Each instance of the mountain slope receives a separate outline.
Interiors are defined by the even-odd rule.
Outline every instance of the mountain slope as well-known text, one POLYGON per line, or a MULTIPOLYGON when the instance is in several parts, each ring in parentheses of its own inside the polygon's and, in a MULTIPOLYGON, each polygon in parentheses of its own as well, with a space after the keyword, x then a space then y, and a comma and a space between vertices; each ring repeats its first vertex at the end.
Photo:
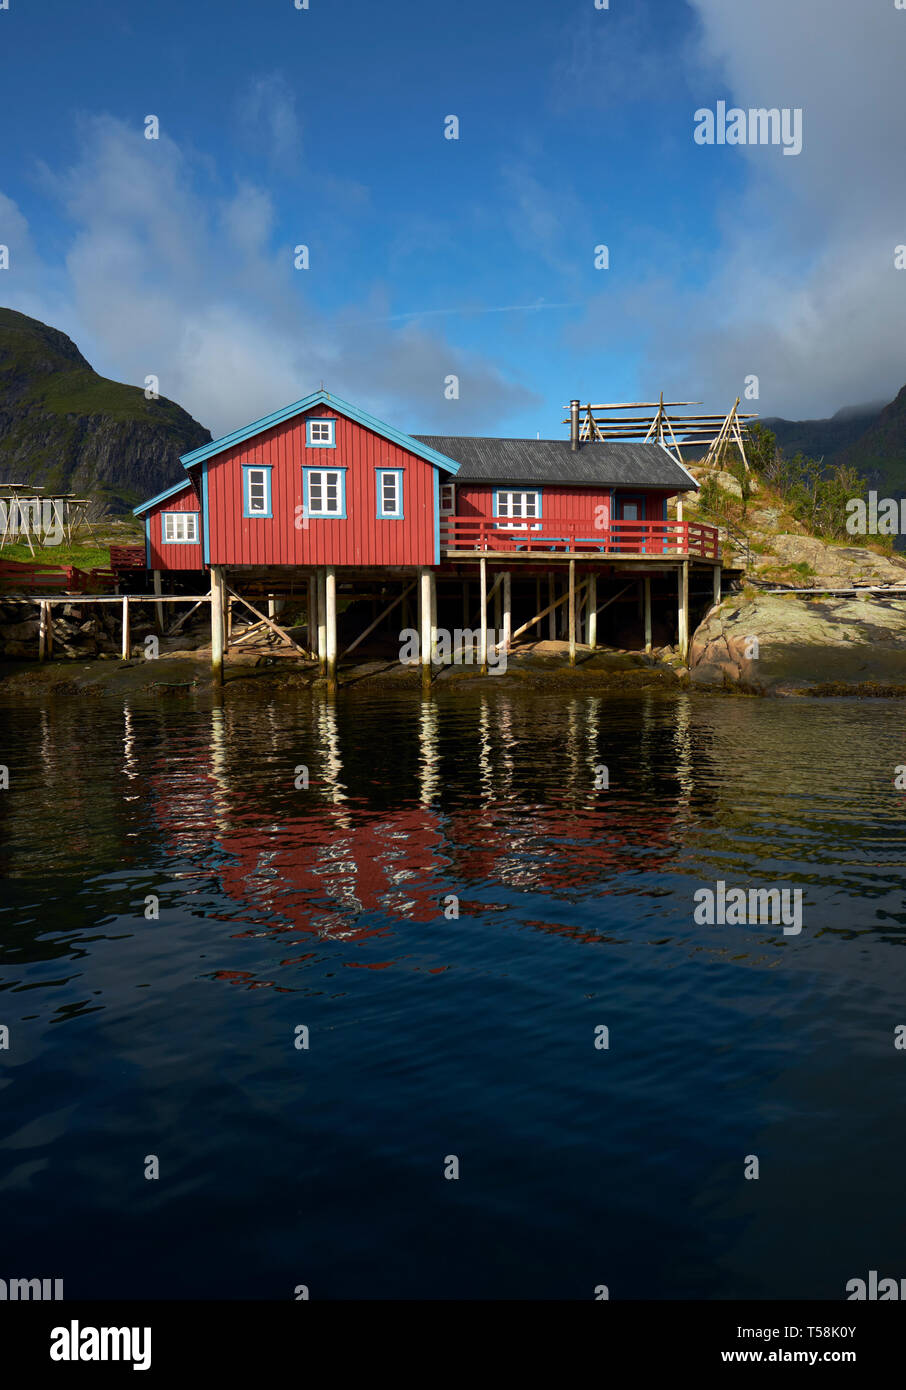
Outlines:
POLYGON ((865 433, 879 418, 885 403, 880 402, 875 404, 843 408, 830 418, 793 421, 780 418, 766 419, 761 422, 776 435, 778 443, 788 457, 800 452, 814 458, 824 458, 826 462, 835 461, 835 456, 865 433))
POLYGON ((185 476, 178 456, 211 440, 210 432, 169 399, 147 400, 141 388, 120 384, 97 375, 67 335, 17 311, 0 308, 0 481, 24 482, 105 500, 113 511, 123 511, 185 476))
POLYGON ((906 386, 892 403, 885 405, 868 405, 844 408, 828 419, 796 421, 766 418, 761 422, 776 434, 777 442, 788 458, 800 451, 827 464, 850 464, 868 477, 870 486, 892 492, 906 492, 906 386))

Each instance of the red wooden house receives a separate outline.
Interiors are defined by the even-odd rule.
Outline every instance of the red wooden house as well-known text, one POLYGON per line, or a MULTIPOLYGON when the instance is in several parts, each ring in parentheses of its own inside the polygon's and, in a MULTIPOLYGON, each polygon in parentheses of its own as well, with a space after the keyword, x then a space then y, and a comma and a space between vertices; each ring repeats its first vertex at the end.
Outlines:
POLYGON ((437 619, 438 582, 448 603, 451 582, 464 594, 463 615, 469 612, 469 582, 479 578, 486 627, 488 565, 502 601, 501 626, 506 641, 513 630, 512 576, 516 577, 523 610, 546 574, 549 595, 558 593, 557 575, 568 576, 570 589, 552 600, 557 609, 568 603, 571 654, 575 649, 579 610, 584 602, 586 637, 596 645, 597 584, 628 568, 644 578, 647 643, 651 641, 650 586, 660 575, 679 575, 679 644, 688 641, 688 566, 720 570, 715 529, 668 515, 668 501, 698 487, 692 475, 659 443, 580 442, 577 401, 572 403, 571 439, 537 440, 407 435, 322 390, 182 457, 186 479, 135 509, 145 522, 147 566, 155 572, 211 571, 214 621, 228 585, 261 580, 271 592, 310 579, 309 645, 318 626, 321 661, 332 676, 336 655, 336 585, 378 578, 405 586, 418 576, 423 661, 430 658, 437 619))

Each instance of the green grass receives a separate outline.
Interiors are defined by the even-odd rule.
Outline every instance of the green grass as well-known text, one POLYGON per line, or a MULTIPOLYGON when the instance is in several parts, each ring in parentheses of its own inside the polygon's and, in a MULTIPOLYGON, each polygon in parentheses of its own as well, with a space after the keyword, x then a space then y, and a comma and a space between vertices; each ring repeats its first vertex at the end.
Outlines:
POLYGON ((26 563, 34 563, 61 567, 72 566, 85 570, 93 568, 108 568, 110 563, 110 546, 144 546, 144 532, 141 524, 134 519, 115 521, 103 520, 93 524, 99 544, 94 544, 83 535, 76 536, 71 545, 65 540, 58 546, 42 546, 34 539, 34 555, 26 542, 7 543, 0 554, 0 559, 26 563))
POLYGON ((108 568, 110 562, 109 545, 95 546, 75 541, 71 547, 64 542, 58 546, 42 547, 36 544, 33 556, 26 543, 21 542, 14 545, 10 544, 5 545, 0 553, 0 561, 9 560, 19 562, 63 567, 72 566, 87 570, 93 568, 108 568))

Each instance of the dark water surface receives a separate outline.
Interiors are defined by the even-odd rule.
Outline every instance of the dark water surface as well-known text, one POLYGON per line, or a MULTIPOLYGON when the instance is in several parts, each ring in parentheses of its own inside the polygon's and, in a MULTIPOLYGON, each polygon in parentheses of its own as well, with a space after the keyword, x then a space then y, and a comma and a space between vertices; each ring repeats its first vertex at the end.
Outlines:
POLYGON ((638 694, 609 698, 492 689, 450 692, 425 705, 410 691, 345 693, 332 708, 311 695, 231 690, 221 710, 195 698, 78 701, 0 708, 11 789, 0 794, 0 1022, 10 1027, 10 1049, 0 1053, 0 1277, 64 1277, 66 1297, 291 1297, 300 1283, 315 1297, 591 1298, 600 1283, 616 1298, 844 1297, 845 1282, 870 1270, 906 1277, 906 1210, 903 1167, 906 1052, 894 1049, 894 1027, 906 1023, 906 794, 894 789, 894 766, 906 763, 903 705, 885 702, 775 702, 638 694), (694 890, 715 883, 803 888, 804 931, 796 938, 773 926, 705 927, 692 921, 694 890), (160 897, 160 920, 144 919, 146 896, 160 897), (746 1155, 759 1157, 760 1179, 744 1180, 746 1155), (144 1178, 146 1155, 159 1157, 160 1179, 144 1178), (458 1182, 443 1177, 449 1155, 461 1162, 458 1182), (611 1030, 609 1050, 593 1045, 600 1024, 611 1030), (298 766, 308 765, 310 788, 294 789, 298 766), (594 790, 599 766, 609 768, 609 790, 594 790), (449 894, 459 897, 459 919, 443 915, 449 894), (309 1028, 309 1049, 294 1046, 297 1025, 309 1028))

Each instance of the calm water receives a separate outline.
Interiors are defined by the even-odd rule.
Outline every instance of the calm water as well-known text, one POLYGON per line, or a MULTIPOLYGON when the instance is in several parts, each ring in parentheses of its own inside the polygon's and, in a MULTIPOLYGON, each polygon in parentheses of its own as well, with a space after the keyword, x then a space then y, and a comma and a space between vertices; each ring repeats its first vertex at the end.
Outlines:
POLYGON ((602 1282, 614 1298, 842 1297, 849 1277, 906 1276, 906 1207, 902 1195, 906 1053, 893 1049, 893 1028, 906 1020, 906 794, 893 790, 894 765, 906 762, 903 706, 885 702, 770 702, 664 695, 607 698, 494 690, 451 693, 423 706, 413 692, 347 692, 332 709, 307 694, 269 694, 258 687, 213 709, 202 696, 130 703, 74 699, 0 709, 12 787, 0 796, 0 1018, 12 1035, 0 1059, 0 1277, 64 1277, 66 1297, 291 1297, 301 1283, 316 1297, 592 1298, 602 1282), (798 938, 771 926, 696 927, 693 891, 717 881, 804 889, 804 929, 798 938), (743 1179, 748 1154, 760 1158, 760 1180, 743 1179), (144 919, 146 896, 160 898, 159 921, 144 919), (444 1179, 446 1156, 459 1157, 460 1180, 444 1179), (159 1157, 160 1179, 145 1180, 146 1155, 159 1157), (599 1024, 610 1028, 609 1050, 593 1046, 599 1024), (293 1046, 298 1024, 310 1030, 308 1051, 293 1046), (594 790, 598 766, 609 768, 609 790, 594 790), (310 788, 294 789, 298 766, 308 765, 310 788), (449 894, 459 897, 459 919, 443 915, 449 894))

